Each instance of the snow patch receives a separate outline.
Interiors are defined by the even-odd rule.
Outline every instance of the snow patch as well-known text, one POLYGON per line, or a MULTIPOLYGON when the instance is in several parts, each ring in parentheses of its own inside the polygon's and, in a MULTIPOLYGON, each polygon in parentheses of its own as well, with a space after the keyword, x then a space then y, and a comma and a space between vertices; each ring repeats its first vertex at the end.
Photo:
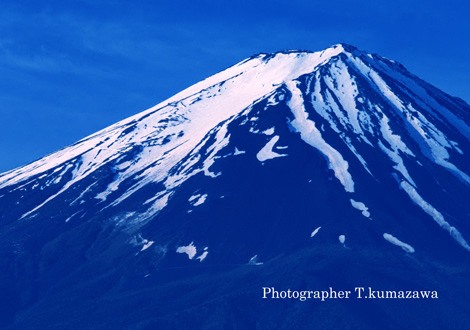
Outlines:
POLYGON ((345 244, 346 236, 344 235, 339 235, 338 238, 339 242, 344 245, 345 244))
POLYGON ((65 220, 65 223, 69 222, 74 216, 81 212, 82 211, 77 211, 79 212, 76 212, 69 217, 65 220))
POLYGON ((197 206, 201 205, 205 202, 208 195, 206 194, 200 195, 202 194, 195 194, 197 195, 192 195, 188 200, 190 203, 195 202, 191 205, 195 206, 197 206))
POLYGON ((280 154, 273 151, 273 148, 279 139, 279 136, 275 135, 277 136, 272 137, 268 143, 257 153, 257 159, 261 162, 263 162, 270 159, 274 159, 274 158, 287 156, 287 154, 280 154))
POLYGON ((201 262, 206 258, 209 252, 207 251, 208 249, 208 247, 205 247, 203 252, 200 256, 199 255, 196 259, 200 261, 201 262))
POLYGON ((197 253, 197 250, 195 246, 194 247, 194 242, 191 242, 189 245, 185 246, 181 246, 177 248, 176 252, 181 254, 183 253, 187 254, 188 258, 191 260, 194 258, 197 253))
POLYGON ((208 195, 206 194, 202 195, 201 195, 197 201, 192 205, 194 206, 198 206, 204 203, 208 195))
POLYGON ((308 119, 308 114, 304 107, 304 101, 301 92, 294 81, 286 82, 287 87, 291 91, 292 95, 291 99, 287 102, 295 118, 291 123, 291 124, 300 135, 305 142, 317 149, 326 156, 329 164, 329 168, 333 170, 337 179, 338 179, 347 192, 354 192, 354 182, 348 170, 348 162, 344 160, 341 154, 324 140, 320 132, 316 127, 314 122, 308 119))
POLYGON ((253 256, 250 260, 249 259, 248 265, 256 265, 256 266, 264 264, 262 263, 264 262, 259 262, 258 259, 258 255, 253 256))
POLYGON ((442 214, 430 204, 423 199, 412 185, 405 181, 403 181, 399 184, 408 195, 414 203, 418 205, 424 212, 428 214, 433 218, 435 222, 439 224, 443 229, 448 231, 451 237, 455 239, 460 245, 468 251, 470 251, 470 246, 459 231, 454 227, 449 224, 444 218, 442 214))
POLYGON ((152 204, 147 211, 142 214, 141 217, 143 219, 147 218, 147 219, 156 214, 166 206, 172 194, 172 192, 171 192, 164 191, 159 193, 154 197, 148 200, 143 203, 145 205, 149 203, 153 203, 152 204))
POLYGON ((275 131, 275 127, 271 127, 273 128, 270 128, 262 132, 262 134, 269 136, 273 135, 275 131))
POLYGON ((400 247, 405 251, 409 253, 414 253, 415 251, 415 250, 412 246, 408 244, 403 242, 392 235, 387 233, 384 233, 383 235, 384 239, 393 244, 400 247))
POLYGON ((402 140, 400 136, 393 133, 391 128, 389 124, 389 119, 381 110, 377 105, 375 108, 378 112, 382 114, 381 123, 380 127, 382 135, 390 146, 391 149, 388 148, 379 140, 378 144, 381 150, 387 154, 392 161, 396 164, 394 168, 401 173, 405 179, 416 187, 416 185, 409 174, 407 169, 404 164, 403 160, 399 152, 409 155, 413 157, 415 156, 402 140))
POLYGON ((154 241, 150 241, 146 239, 145 238, 143 242, 144 244, 141 249, 140 251, 143 251, 147 249, 153 245, 154 243, 154 241))
POLYGON ((151 241, 147 239, 144 239, 141 234, 138 234, 131 239, 130 243, 135 246, 141 246, 141 250, 138 252, 144 251, 151 247, 154 243, 154 241, 151 241))
POLYGON ((122 182, 117 178, 110 183, 104 191, 100 193, 95 196, 95 199, 98 199, 102 201, 106 201, 108 195, 109 195, 113 192, 118 190, 120 182, 122 182))
POLYGON ((321 226, 317 227, 311 234, 310 237, 314 237, 319 231, 321 228, 321 226))
POLYGON ((368 210, 368 208, 364 203, 356 201, 352 199, 350 199, 351 204, 355 209, 360 210, 363 216, 368 218, 370 217, 370 213, 368 210))
POLYGON ((245 152, 247 151, 242 151, 240 150, 236 147, 235 146, 235 150, 233 154, 235 156, 243 154, 247 153, 245 152))

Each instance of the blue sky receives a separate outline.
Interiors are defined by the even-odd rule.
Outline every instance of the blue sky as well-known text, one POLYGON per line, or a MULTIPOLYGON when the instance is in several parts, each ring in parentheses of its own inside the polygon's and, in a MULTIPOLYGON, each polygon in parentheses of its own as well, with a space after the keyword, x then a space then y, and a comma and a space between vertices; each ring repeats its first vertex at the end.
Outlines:
POLYGON ((0 118, 2 125, 0 132, 0 171, 5 171, 32 161, 78 140, 119 120, 146 109, 190 85, 255 53, 291 49, 319 50, 341 41, 401 62, 412 72, 452 95, 470 102, 470 38, 469 1, 443 1, 349 1, 345 0, 327 1, 276 1, 179 1, 16 1, 3 0, 0 4, 0 118))

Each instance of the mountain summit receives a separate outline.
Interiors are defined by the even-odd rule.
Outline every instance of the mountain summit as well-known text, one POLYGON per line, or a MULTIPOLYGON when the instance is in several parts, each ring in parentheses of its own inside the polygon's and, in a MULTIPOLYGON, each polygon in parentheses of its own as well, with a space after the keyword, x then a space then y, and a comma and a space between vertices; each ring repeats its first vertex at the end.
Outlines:
MULTIPOLYGON (((177 326, 201 328, 235 319, 240 328, 249 328, 259 321, 248 308, 254 308, 263 322, 278 322, 279 328, 289 328, 289 320, 274 317, 270 313, 288 308, 264 301, 261 309, 258 287, 276 284, 280 286, 351 286, 361 279, 365 285, 433 287, 452 292, 468 292, 459 275, 452 284, 441 283, 452 273, 468 273, 470 229, 468 197, 470 193, 470 106, 458 98, 452 97, 411 74, 399 63, 340 43, 320 52, 292 51, 255 55, 188 88, 156 106, 102 130, 33 163, 0 175, 0 253, 3 264, 3 300, 11 302, 0 314, 11 328, 62 327, 102 328, 106 325, 140 329, 177 326)), ((351 321, 354 308, 333 304, 320 310, 345 312, 343 318, 322 325, 334 327, 350 321, 364 329, 372 325, 365 321, 351 321)), ((437 318, 447 317, 451 309, 464 310, 457 299, 434 315, 422 306, 417 310, 432 314, 419 326, 433 325, 437 318)), ((311 327, 310 312, 294 304, 300 326, 311 327)), ((387 306, 403 316, 411 313, 404 304, 387 306)), ((390 314, 370 306, 378 310, 376 318, 390 318, 390 314)))

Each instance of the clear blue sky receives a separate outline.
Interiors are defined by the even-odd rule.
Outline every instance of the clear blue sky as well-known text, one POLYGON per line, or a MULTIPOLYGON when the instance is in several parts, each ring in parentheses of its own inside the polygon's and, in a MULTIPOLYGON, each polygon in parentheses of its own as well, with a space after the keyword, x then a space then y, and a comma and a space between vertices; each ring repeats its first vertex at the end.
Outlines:
POLYGON ((412 72, 449 93, 470 102, 470 1, 403 1, 291 0, 229 1, 181 0, 159 1, 114 1, 110 0, 70 1, 34 1, 2 0, 0 4, 0 155, 0 172, 25 164, 52 152, 115 122, 152 106, 186 87, 255 53, 291 49, 319 50, 341 41, 401 62, 412 72))

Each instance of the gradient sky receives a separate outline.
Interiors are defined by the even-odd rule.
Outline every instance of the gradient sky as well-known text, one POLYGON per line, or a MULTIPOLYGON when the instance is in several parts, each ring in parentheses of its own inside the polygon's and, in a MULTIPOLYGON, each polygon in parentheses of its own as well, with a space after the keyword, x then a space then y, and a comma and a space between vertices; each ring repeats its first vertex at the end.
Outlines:
POLYGON ((25 164, 72 143, 119 120, 144 110, 202 79, 259 52, 271 52, 286 49, 320 50, 341 41, 401 62, 413 73, 448 93, 470 102, 470 1, 441 1, 371 1, 314 1, 277 0, 263 1, 179 1, 18 1, 2 0, 0 4, 0 154, 0 172, 25 164))

